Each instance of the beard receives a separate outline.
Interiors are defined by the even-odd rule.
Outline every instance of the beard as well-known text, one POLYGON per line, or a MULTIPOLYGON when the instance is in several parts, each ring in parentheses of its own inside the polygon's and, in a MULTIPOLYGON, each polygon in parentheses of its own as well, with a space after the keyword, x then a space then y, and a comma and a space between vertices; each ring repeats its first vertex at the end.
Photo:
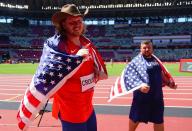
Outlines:
POLYGON ((78 36, 82 35, 82 32, 80 31, 73 31, 75 32, 71 33, 71 35, 78 36))
POLYGON ((75 27, 71 28, 66 28, 65 30, 66 34, 72 36, 77 37, 82 35, 84 31, 85 30, 81 27, 75 27))
POLYGON ((146 52, 142 53, 143 56, 147 58, 149 58, 153 55, 152 54, 151 52, 146 52))

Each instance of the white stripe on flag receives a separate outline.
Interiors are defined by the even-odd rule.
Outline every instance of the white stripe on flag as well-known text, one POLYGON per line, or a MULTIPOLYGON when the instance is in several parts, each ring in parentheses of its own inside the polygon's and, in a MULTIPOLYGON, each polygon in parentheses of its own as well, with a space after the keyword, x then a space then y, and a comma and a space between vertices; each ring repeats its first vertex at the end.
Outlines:
POLYGON ((30 123, 29 119, 26 117, 22 111, 22 109, 20 109, 19 115, 23 123, 25 123, 25 125, 29 125, 30 123))
POLYGON ((94 55, 94 61, 97 65, 98 69, 103 72, 104 72, 104 70, 100 63, 99 59, 96 54, 95 50, 92 48, 94 55))
POLYGON ((118 77, 116 80, 114 87, 114 95, 119 94, 118 86, 118 82, 120 78, 118 77))
POLYGON ((32 81, 30 85, 30 91, 33 96, 40 101, 40 102, 45 103, 47 102, 48 98, 37 90, 34 85, 34 79, 32 79, 32 81))
POLYGON ((123 75, 124 77, 125 70, 123 70, 120 81, 122 92, 126 92, 126 90, 124 78, 123 75))
POLYGON ((24 98, 23 103, 28 110, 32 113, 32 112, 36 112, 37 108, 36 108, 29 102, 27 97, 25 95, 24 98))

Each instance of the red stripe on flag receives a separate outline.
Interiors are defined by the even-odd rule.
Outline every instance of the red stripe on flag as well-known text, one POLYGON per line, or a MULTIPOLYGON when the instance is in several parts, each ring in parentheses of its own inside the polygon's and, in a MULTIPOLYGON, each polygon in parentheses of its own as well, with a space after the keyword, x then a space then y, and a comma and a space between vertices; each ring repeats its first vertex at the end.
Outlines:
POLYGON ((118 78, 118 83, 117 84, 118 88, 118 92, 121 93, 122 93, 122 90, 120 82, 120 78, 118 78))
POLYGON ((24 115, 28 118, 30 118, 32 114, 26 107, 23 103, 22 101, 22 111, 24 115))
POLYGON ((20 109, 17 114, 17 117, 18 121, 21 121, 20 114, 20 109))
POLYGON ((30 91, 28 91, 26 95, 28 99, 28 100, 30 103, 31 104, 35 107, 37 107, 40 103, 40 102, 37 98, 36 99, 30 91))
POLYGON ((22 121, 21 120, 18 124, 18 126, 22 131, 24 129, 25 125, 26 124, 22 121))
POLYGON ((112 86, 111 90, 112 88, 112 96, 115 96, 114 90, 114 86, 112 86))
MULTIPOLYGON (((98 66, 100 72, 102 67, 101 67, 100 62, 98 61, 97 55, 95 54, 95 52, 93 51, 93 54, 96 59, 95 60, 98 66)), ((94 50, 94 49, 93 49, 94 50)))
POLYGON ((20 112, 19 110, 17 116, 18 121, 19 121, 18 126, 22 131, 25 126, 25 123, 21 120, 20 113, 20 112))

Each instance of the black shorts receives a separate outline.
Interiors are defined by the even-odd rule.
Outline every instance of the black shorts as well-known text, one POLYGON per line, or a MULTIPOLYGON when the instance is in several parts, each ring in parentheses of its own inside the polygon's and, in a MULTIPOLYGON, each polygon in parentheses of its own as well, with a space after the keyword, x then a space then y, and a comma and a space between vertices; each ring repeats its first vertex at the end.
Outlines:
POLYGON ((160 124, 164 122, 163 118, 164 114, 164 104, 163 100, 157 100, 159 101, 155 100, 157 101, 153 100, 149 100, 151 101, 133 101, 132 104, 129 116, 129 118, 135 122, 143 122, 145 123, 152 122, 156 124, 160 124))

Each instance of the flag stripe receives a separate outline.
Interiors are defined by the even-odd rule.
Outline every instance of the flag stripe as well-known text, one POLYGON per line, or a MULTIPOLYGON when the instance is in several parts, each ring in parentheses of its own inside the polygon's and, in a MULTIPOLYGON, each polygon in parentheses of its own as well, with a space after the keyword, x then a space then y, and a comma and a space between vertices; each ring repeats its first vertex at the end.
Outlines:
POLYGON ((22 111, 27 118, 30 118, 32 114, 25 106, 22 102, 23 106, 22 107, 22 111))
POLYGON ((19 127, 19 128, 23 130, 25 126, 25 124, 22 120, 21 123, 20 121, 18 125, 19 127))
POLYGON ((99 71, 103 71, 103 69, 99 61, 99 59, 96 54, 95 50, 92 48, 93 53, 94 61, 96 65, 99 70, 99 71))
POLYGON ((155 55, 152 56, 156 58, 155 59, 159 62, 157 63, 160 63, 160 65, 162 69, 162 70, 169 78, 173 77, 171 75, 162 63, 155 55))
MULTIPOLYGON (((60 37, 56 37, 54 36, 46 41, 44 44, 43 53, 41 57, 39 65, 31 81, 30 85, 26 91, 23 99, 20 106, 18 114, 18 124, 21 130, 27 128, 34 119, 37 114, 42 108, 50 97, 54 95, 59 89, 65 85, 66 81, 79 70, 84 61, 82 56, 70 55, 63 52, 58 52, 60 51, 56 50, 60 41, 60 37)), ((103 72, 107 75, 105 66, 100 57, 97 57, 97 52, 93 49, 95 48, 90 48, 91 55, 93 56, 93 60, 96 66, 99 73, 103 72), (104 71, 105 68, 105 73, 104 71)))
POLYGON ((38 109, 35 107, 28 101, 27 96, 24 96, 23 105, 25 105, 25 106, 30 112, 34 112, 38 109))
POLYGON ((95 55, 94 50, 92 50, 92 54, 94 61, 95 64, 98 69, 100 70, 100 67, 97 60, 95 55))
MULTIPOLYGON (((111 87, 110 97, 108 101, 109 102, 113 99, 118 97, 124 95, 131 93, 136 90, 142 87, 143 86, 148 86, 147 84, 149 80, 148 75, 146 72, 147 66, 146 68, 146 63, 143 57, 140 54, 134 58, 127 66, 123 71, 120 77, 117 78, 115 83, 114 86, 111 87), (136 69, 138 70, 136 73, 136 69)), ((154 57, 157 61, 161 68, 164 75, 162 76, 162 79, 165 79, 166 83, 163 81, 163 85, 167 85, 170 86, 167 83, 171 82, 175 83, 171 75, 167 70, 162 63, 157 57, 153 55, 154 57), (164 76, 165 76, 165 78, 163 77, 164 76)))
POLYGON ((31 91, 28 90, 27 94, 26 94, 28 99, 27 99, 31 105, 32 104, 35 108, 36 107, 40 104, 40 101, 35 97, 33 95, 31 92, 31 91))
POLYGON ((114 86, 112 86, 112 96, 116 95, 115 94, 114 90, 114 86))
MULTIPOLYGON (((32 81, 30 85, 30 89, 29 89, 31 93, 35 98, 43 103, 46 103, 47 99, 48 98, 37 90, 34 84, 34 79, 35 79, 33 76, 32 81)), ((42 88, 43 88, 43 87, 42 86, 42 88)))
POLYGON ((117 85, 118 89, 118 93, 122 93, 122 89, 120 81, 120 79, 118 79, 117 85))
POLYGON ((29 123, 30 123, 29 118, 26 117, 22 111, 22 109, 20 109, 19 114, 19 119, 20 121, 19 122, 23 121, 21 122, 25 123, 25 125, 29 123))

